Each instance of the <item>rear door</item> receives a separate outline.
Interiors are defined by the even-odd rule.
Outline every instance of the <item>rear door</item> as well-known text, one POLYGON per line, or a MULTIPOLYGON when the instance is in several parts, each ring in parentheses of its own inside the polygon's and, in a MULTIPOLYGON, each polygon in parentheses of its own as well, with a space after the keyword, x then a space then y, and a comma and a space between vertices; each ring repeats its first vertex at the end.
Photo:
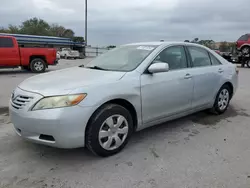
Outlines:
POLYGON ((201 108, 206 105, 211 104, 212 101, 213 103, 215 93, 217 92, 218 88, 221 83, 221 80, 223 72, 223 67, 217 59, 209 52, 205 49, 200 47, 192 46, 187 46, 192 65, 191 75, 193 76, 194 86, 194 90, 192 103, 192 107, 195 108, 201 108), (213 58, 213 61, 210 60, 213 58))
POLYGON ((18 47, 15 47, 13 39, 10 37, 0 37, 0 66, 19 66, 20 62, 19 51, 18 52, 18 47))

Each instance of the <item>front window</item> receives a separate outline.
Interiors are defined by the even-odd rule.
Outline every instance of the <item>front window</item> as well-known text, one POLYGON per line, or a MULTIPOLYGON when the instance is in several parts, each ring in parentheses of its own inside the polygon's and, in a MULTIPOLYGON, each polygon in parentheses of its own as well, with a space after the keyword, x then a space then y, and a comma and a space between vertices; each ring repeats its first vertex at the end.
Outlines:
POLYGON ((168 63, 169 67, 169 70, 174 70, 187 68, 188 67, 186 57, 185 51, 183 46, 171 46, 173 47, 169 47, 164 50, 156 57, 155 61, 158 61, 168 63))
POLYGON ((156 45, 127 45, 112 50, 100 56, 93 60, 84 67, 89 68, 95 68, 104 70, 121 71, 127 72, 133 70, 142 63, 142 61, 158 46, 156 45))

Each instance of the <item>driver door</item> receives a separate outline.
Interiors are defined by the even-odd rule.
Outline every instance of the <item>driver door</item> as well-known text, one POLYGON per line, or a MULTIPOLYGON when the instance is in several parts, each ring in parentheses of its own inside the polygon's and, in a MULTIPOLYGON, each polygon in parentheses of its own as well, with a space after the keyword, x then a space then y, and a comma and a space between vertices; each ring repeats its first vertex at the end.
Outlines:
POLYGON ((141 90, 143 123, 145 124, 156 121, 160 121, 167 117, 189 110, 190 110, 191 106, 193 90, 193 81, 192 76, 189 71, 190 71, 190 67, 188 65, 186 54, 183 46, 172 46, 163 50, 156 58, 153 62, 159 61, 164 62, 169 64, 169 71, 151 74, 149 73, 145 73, 141 75, 141 90))

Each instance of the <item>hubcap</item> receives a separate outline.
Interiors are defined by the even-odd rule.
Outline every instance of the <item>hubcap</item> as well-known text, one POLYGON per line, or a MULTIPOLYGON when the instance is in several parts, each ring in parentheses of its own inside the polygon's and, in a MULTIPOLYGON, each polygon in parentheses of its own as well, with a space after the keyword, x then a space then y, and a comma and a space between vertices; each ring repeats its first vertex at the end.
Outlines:
POLYGON ((36 71, 40 71, 43 70, 44 66, 44 65, 41 61, 37 61, 36 63, 35 61, 34 67, 36 71))
POLYGON ((249 48, 245 48, 242 50, 243 54, 248 54, 249 52, 249 48))
POLYGON ((218 102, 218 106, 220 110, 224 110, 227 106, 229 101, 229 93, 227 89, 224 89, 220 92, 218 102))
POLYGON ((113 115, 109 117, 103 122, 103 123, 99 131, 99 142, 102 147, 106 150, 113 150, 118 148, 122 145, 126 138, 128 134, 128 131, 129 129, 127 120, 121 115, 113 115))

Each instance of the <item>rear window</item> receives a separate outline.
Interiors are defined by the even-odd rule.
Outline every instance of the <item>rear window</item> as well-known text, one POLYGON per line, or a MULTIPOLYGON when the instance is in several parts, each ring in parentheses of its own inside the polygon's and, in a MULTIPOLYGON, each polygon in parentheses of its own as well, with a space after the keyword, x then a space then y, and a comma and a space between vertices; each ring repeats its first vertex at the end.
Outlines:
POLYGON ((4 38, 0 38, 0 48, 10 48, 14 46, 13 44, 13 40, 10 38, 6 38, 2 37, 4 38))
POLYGON ((248 35, 246 34, 247 35, 243 35, 237 40, 240 41, 247 41, 248 39, 248 35))

